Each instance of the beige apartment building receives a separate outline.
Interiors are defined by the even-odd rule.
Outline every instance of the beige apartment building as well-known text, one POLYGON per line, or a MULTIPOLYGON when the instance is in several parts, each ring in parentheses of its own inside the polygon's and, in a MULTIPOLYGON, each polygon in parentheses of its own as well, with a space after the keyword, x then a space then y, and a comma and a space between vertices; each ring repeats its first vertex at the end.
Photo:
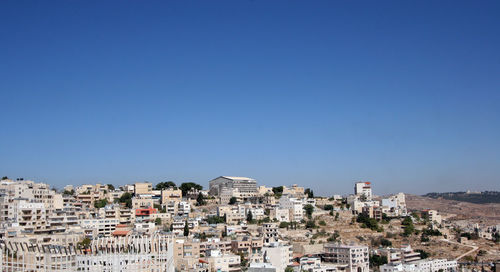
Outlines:
POLYGON ((239 236, 235 238, 237 239, 232 240, 231 243, 232 251, 235 253, 242 253, 246 255, 250 255, 252 254, 259 253, 262 251, 263 243, 263 238, 261 237, 243 236, 244 237, 239 236))
POLYGON ((208 256, 204 258, 209 264, 211 268, 211 271, 234 272, 241 271, 240 259, 240 255, 228 254, 224 254, 217 250, 211 250, 207 252, 208 256))
POLYGON ((141 209, 150 208, 154 207, 155 200, 150 196, 146 196, 136 195, 136 196, 132 198, 132 208, 135 209, 141 209))
POLYGON ((161 191, 161 202, 162 204, 167 203, 171 201, 178 202, 182 201, 182 191, 179 189, 175 189, 171 187, 161 191))
POLYGON ((136 196, 142 194, 152 194, 153 187, 152 183, 148 182, 139 182, 134 184, 134 192, 136 196))
POLYGON ((200 245, 200 254, 202 254, 206 256, 206 252, 212 250, 218 250, 223 254, 227 254, 231 252, 232 248, 232 244, 231 240, 227 239, 226 240, 222 240, 218 238, 208 238, 207 241, 201 242, 200 245))

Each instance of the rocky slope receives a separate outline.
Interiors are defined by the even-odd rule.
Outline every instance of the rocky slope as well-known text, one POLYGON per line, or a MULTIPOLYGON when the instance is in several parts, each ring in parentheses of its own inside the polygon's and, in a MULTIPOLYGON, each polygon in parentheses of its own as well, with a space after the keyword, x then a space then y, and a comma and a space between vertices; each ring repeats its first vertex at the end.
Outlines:
POLYGON ((406 195, 406 201, 408 209, 411 210, 434 209, 444 214, 452 214, 456 216, 452 219, 468 219, 476 222, 491 223, 500 223, 500 203, 481 204, 477 204, 444 199, 440 198, 436 199, 414 195, 406 195))

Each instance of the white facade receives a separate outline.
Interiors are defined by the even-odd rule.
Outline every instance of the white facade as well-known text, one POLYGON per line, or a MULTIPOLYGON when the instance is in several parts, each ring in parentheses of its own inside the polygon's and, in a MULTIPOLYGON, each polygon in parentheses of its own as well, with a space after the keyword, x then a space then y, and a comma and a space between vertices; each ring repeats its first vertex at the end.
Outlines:
POLYGON ((275 207, 271 212, 271 217, 272 215, 273 219, 277 219, 280 222, 290 222, 290 211, 287 209, 282 208, 278 207, 275 207))
POLYGON ((328 244, 324 244, 324 257, 325 261, 339 264, 343 265, 347 265, 347 272, 369 272, 369 257, 368 246, 354 245, 328 244))
POLYGON ((128 271, 174 271, 173 253, 174 249, 172 239, 166 236, 154 235, 155 236, 143 237, 104 238, 94 240, 91 247, 84 251, 78 250, 74 247, 50 246, 43 246, 25 243, 23 244, 17 243, 6 245, 0 245, 0 271, 65 271, 74 272, 78 271, 101 272, 128 271))
POLYGON ((221 176, 214 179, 209 182, 209 190, 210 194, 214 195, 219 196, 223 188, 233 188, 238 189, 240 194, 249 194, 254 195, 258 193, 257 187, 257 183, 255 179, 244 177, 221 176))
POLYGON ((83 219, 85 220, 80 220, 80 226, 84 229, 91 230, 93 236, 109 236, 116 230, 116 226, 121 222, 117 219, 83 219))
POLYGON ((387 214, 389 216, 403 216, 407 215, 407 212, 404 193, 399 193, 397 194, 384 199, 382 199, 382 204, 383 212, 387 214))
POLYGON ((367 200, 371 200, 372 198, 372 192, 371 183, 369 182, 357 182, 355 185, 355 195, 362 197, 363 195, 366 199, 367 200))
POLYGON ((443 271, 452 272, 458 271, 458 265, 456 261, 450 261, 443 259, 437 259, 433 260, 422 260, 409 264, 387 264, 380 266, 380 272, 397 272, 401 271, 420 272, 437 272, 441 270, 443 271))
POLYGON ((279 206, 281 209, 285 209, 289 211, 289 217, 290 221, 300 222, 304 217, 304 201, 291 196, 292 195, 285 195, 280 198, 279 202, 279 206))
POLYGON ((286 267, 292 263, 293 258, 292 251, 292 247, 289 245, 285 245, 281 243, 270 243, 270 245, 262 248, 262 252, 264 253, 265 258, 264 262, 269 263, 274 267, 275 267, 277 272, 284 272, 286 267))
POLYGON ((206 258, 210 265, 212 269, 211 271, 232 272, 241 271, 241 268, 240 264, 241 260, 239 255, 229 254, 224 254, 219 250, 211 250, 207 252, 208 256, 206 258))

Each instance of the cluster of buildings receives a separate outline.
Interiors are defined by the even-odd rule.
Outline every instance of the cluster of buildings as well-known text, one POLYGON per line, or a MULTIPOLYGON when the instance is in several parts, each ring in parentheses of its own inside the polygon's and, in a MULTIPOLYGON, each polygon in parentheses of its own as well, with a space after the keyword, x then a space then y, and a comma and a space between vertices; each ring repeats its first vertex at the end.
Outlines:
POLYGON ((376 249, 371 253, 387 258, 387 264, 380 266, 380 271, 387 272, 408 271, 421 272, 425 272, 450 271, 448 272, 458 271, 458 264, 456 260, 434 259, 421 259, 421 253, 413 250, 410 245, 404 245, 400 248, 382 248, 376 249))
MULTIPOLYGON (((394 217, 407 215, 405 196, 401 193, 375 201, 370 182, 356 182, 354 194, 347 197, 335 196, 329 199, 314 198, 309 190, 296 185, 275 187, 257 186, 257 180, 245 177, 220 176, 210 181, 208 190, 202 190, 202 186, 176 186, 172 183, 167 186, 155 186, 147 181, 116 187, 109 184, 87 184, 75 187, 70 185, 58 192, 46 184, 20 179, 16 180, 4 179, 0 181, 0 249, 3 253, 0 262, 0 271, 7 267, 21 267, 35 270, 50 267, 47 271, 146 271, 240 271, 244 269, 256 272, 281 272, 285 271, 332 272, 336 271, 359 272, 370 271, 370 252, 368 246, 354 244, 326 243, 314 254, 294 254, 292 242, 284 237, 282 223, 303 224, 311 218, 308 209, 320 214, 329 212, 318 208, 333 203, 344 203, 335 210, 351 210, 353 214, 364 213, 379 220, 383 214, 394 217)), ((405 271, 407 265, 413 271, 436 271, 447 265, 438 259, 429 264, 424 262, 411 250, 380 249, 377 253, 388 257, 389 264, 383 267, 384 271, 405 271)), ((424 210, 432 220, 440 221, 439 214, 424 210)))
POLYGON ((400 193, 384 198, 380 201, 374 200, 372 191, 371 182, 356 182, 354 189, 354 194, 347 197, 347 203, 352 209, 355 214, 363 213, 367 214, 370 218, 374 218, 378 220, 382 219, 382 215, 385 214, 390 217, 399 217, 408 215, 406 207, 405 197, 404 193, 400 193))

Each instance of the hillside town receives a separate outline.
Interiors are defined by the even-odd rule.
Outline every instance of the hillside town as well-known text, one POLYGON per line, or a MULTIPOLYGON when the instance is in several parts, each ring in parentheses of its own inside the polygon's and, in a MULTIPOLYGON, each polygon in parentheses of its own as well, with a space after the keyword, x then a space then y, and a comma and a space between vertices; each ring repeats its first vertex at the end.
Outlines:
POLYGON ((405 193, 380 196, 373 194, 373 184, 369 182, 356 182, 351 195, 318 196, 313 190, 296 184, 273 187, 258 184, 255 179, 244 177, 221 176, 208 181, 208 188, 192 182, 177 184, 171 181, 154 183, 142 181, 127 185, 99 184, 68 185, 58 191, 47 184, 28 180, 3 178, 0 183, 0 248, 2 252, 0 260, 0 271, 178 271, 201 272, 216 271, 231 272, 240 271, 263 272, 334 272, 338 271, 357 272, 379 271, 386 272, 404 271, 425 272, 458 271, 500 271, 500 222, 485 224, 464 220, 455 220, 453 216, 423 206, 419 209, 407 208, 405 193))

